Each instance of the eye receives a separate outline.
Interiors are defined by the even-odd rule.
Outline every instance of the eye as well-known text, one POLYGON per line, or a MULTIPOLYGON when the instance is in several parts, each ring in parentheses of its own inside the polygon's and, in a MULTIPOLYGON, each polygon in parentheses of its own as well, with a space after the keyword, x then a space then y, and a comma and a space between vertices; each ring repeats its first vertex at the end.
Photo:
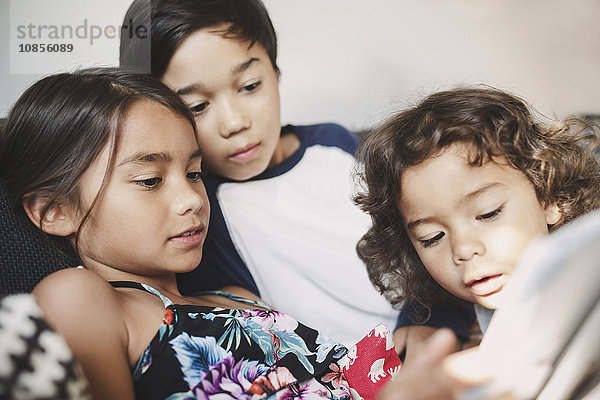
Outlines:
POLYGON ((204 171, 195 171, 191 172, 188 172, 186 175, 189 180, 193 182, 201 182, 202 180, 202 176, 204 175, 204 171))
POLYGON ((444 232, 440 232, 431 238, 423 240, 419 240, 420 243, 422 247, 426 248, 431 246, 435 244, 441 240, 445 235, 445 233, 444 232))
POLYGON ((209 104, 208 102, 204 102, 190 107, 190 108, 194 114, 199 114, 203 112, 208 106, 209 104))
POLYGON ((503 211, 504 205, 504 204, 489 213, 487 213, 483 214, 476 217, 476 220, 484 220, 482 221, 492 220, 496 217, 503 211))
POLYGON ((261 80, 256 82, 252 83, 243 87, 242 87, 241 91, 248 92, 252 92, 258 89, 262 84, 261 80))
POLYGON ((135 181, 135 183, 147 189, 153 189, 157 188, 160 183, 162 182, 162 178, 156 177, 152 177, 154 178, 151 178, 135 181))

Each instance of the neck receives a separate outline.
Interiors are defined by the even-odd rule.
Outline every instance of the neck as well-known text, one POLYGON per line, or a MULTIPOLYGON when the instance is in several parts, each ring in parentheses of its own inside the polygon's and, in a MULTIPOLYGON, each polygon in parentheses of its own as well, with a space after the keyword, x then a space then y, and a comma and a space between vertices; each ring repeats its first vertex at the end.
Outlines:
POLYGON ((171 273, 163 275, 149 276, 136 274, 102 265, 94 265, 94 263, 86 263, 85 267, 90 270, 101 276, 108 281, 131 281, 146 284, 161 292, 166 292, 180 296, 181 295, 177 286, 176 278, 175 274, 171 273))
POLYGON ((293 154, 300 146, 300 141, 294 132, 289 132, 280 137, 278 144, 273 154, 269 167, 271 167, 279 164, 285 160, 293 154))

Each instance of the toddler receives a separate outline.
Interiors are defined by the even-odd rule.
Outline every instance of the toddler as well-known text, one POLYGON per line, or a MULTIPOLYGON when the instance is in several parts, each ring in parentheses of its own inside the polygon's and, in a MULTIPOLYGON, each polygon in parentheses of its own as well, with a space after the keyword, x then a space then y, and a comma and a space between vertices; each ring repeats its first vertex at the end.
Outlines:
POLYGON ((475 303, 480 324, 484 330, 491 312, 500 305, 504 288, 520 255, 532 239, 600 206, 600 177, 598 163, 592 150, 597 139, 591 126, 574 117, 547 128, 536 120, 525 102, 515 96, 490 87, 456 89, 432 94, 413 108, 397 113, 368 135, 357 156, 364 164, 360 173, 366 191, 356 196, 356 202, 372 217, 373 225, 362 238, 357 247, 360 256, 367 264, 370 277, 381 291, 402 294, 395 297, 395 303, 405 299, 408 307, 428 308, 437 302, 452 301, 458 304, 475 303))

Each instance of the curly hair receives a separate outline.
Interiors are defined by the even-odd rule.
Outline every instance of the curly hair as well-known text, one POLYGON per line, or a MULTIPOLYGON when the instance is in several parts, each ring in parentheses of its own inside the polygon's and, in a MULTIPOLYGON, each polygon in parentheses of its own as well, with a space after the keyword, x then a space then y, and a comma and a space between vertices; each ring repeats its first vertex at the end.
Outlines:
POLYGON ((461 302, 440 286, 430 275, 423 265, 409 238, 405 221, 398 207, 401 191, 401 177, 406 169, 417 165, 455 143, 465 144, 473 149, 469 160, 471 165, 480 166, 496 157, 505 157, 511 166, 521 171, 533 185, 539 202, 544 205, 557 204, 561 213, 561 220, 553 226, 548 226, 550 230, 600 206, 600 172, 598 160, 593 153, 597 140, 596 127, 575 117, 547 126, 534 119, 533 110, 521 98, 497 89, 486 87, 462 88, 434 93, 412 108, 398 112, 366 135, 357 152, 358 176, 362 189, 354 198, 356 204, 371 216, 372 226, 357 244, 358 255, 366 263, 369 276, 373 284, 394 304, 405 300, 406 304, 429 314, 433 304, 441 302, 461 302))

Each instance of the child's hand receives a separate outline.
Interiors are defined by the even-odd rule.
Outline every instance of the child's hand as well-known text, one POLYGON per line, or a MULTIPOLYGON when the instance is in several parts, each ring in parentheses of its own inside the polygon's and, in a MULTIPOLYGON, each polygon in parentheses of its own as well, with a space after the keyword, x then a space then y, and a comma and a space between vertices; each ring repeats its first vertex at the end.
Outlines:
POLYGON ((489 363, 482 359, 479 350, 478 346, 447 356, 442 363, 442 369, 463 385, 465 389, 473 386, 482 385, 466 391, 470 393, 465 394, 466 398, 474 400, 516 400, 516 398, 511 392, 510 388, 505 388, 485 383, 492 383, 492 375, 489 370, 489 363))
MULTIPOLYGON (((418 358, 418 357, 427 345, 428 339, 439 329, 423 325, 415 325, 398 328, 394 333, 394 341, 397 353, 400 354, 404 351, 405 354, 403 364, 412 363, 414 358, 418 358)), ((461 346, 459 342, 454 350, 454 351, 469 348, 479 344, 480 338, 476 341, 470 342, 469 347, 461 346)))
POLYGON ((456 336, 448 329, 440 329, 415 348, 408 363, 403 366, 395 379, 385 386, 378 396, 378 400, 417 400, 450 399, 456 396, 465 389, 480 381, 465 380, 459 371, 464 371, 466 367, 459 362, 464 361, 468 364, 469 358, 458 358, 445 361, 446 357, 457 349, 458 343, 456 336))

